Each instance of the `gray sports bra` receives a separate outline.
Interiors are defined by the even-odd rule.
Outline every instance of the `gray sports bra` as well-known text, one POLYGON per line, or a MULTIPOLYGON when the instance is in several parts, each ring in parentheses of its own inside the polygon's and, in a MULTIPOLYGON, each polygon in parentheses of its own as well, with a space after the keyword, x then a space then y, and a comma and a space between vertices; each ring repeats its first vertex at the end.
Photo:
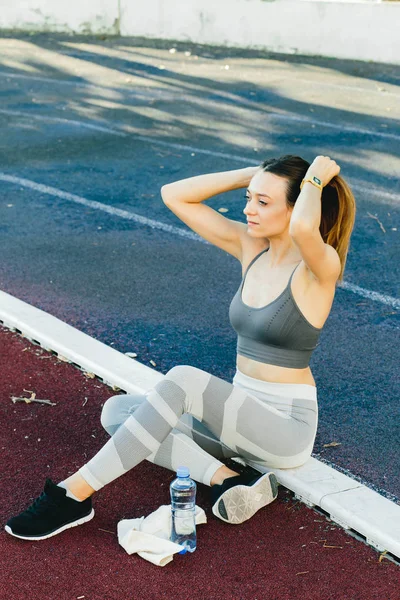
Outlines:
POLYGON ((259 256, 269 249, 266 249, 256 256, 247 267, 240 286, 230 305, 229 312, 229 318, 232 326, 238 335, 237 348, 237 353, 256 361, 291 368, 306 368, 309 364, 310 357, 317 345, 322 328, 317 328, 311 325, 301 312, 294 299, 291 290, 291 282, 295 268, 284 291, 273 301, 264 307, 256 308, 244 304, 242 294, 245 278, 249 269, 259 256))

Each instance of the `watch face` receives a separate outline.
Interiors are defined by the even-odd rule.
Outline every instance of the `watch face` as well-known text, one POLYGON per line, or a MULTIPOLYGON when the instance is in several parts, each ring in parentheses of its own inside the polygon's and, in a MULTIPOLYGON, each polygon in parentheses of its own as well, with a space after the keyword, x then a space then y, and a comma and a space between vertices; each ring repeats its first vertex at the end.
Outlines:
POLYGON ((314 176, 313 179, 316 183, 320 185, 322 184, 321 180, 314 176))

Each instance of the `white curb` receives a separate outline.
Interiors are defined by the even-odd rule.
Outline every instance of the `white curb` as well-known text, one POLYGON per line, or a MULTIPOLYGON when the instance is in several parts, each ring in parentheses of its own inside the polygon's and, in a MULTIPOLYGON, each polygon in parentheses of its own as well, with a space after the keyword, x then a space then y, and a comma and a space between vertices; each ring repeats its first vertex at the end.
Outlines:
MULTIPOLYGON (((319 507, 332 520, 379 551, 384 551, 396 561, 400 560, 400 506, 390 501, 371 489, 314 458, 310 458, 303 466, 293 469, 268 469, 249 463, 262 472, 274 471, 280 484, 294 492, 295 496, 309 506, 319 507)), ((57 353, 86 371, 94 373, 107 384, 118 387, 126 392, 143 393, 163 379, 163 375, 100 342, 45 312, 38 309, 10 295, 0 291, 0 320, 6 327, 17 331, 46 349, 57 353)))

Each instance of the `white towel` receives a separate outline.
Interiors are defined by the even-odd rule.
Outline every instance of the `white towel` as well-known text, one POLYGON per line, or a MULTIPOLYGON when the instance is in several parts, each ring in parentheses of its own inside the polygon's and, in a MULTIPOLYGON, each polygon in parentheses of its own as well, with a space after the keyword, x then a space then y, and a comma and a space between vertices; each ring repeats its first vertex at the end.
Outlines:
MULTIPOLYGON (((128 554, 138 553, 139 556, 158 566, 164 566, 173 560, 173 555, 182 551, 184 547, 169 540, 172 526, 171 505, 162 505, 155 511, 146 517, 142 517, 134 519, 125 519, 120 521, 117 526, 118 540, 121 546, 125 549, 128 554)), ((196 525, 206 523, 207 521, 206 515, 203 509, 196 505, 195 509, 195 519, 196 525)))

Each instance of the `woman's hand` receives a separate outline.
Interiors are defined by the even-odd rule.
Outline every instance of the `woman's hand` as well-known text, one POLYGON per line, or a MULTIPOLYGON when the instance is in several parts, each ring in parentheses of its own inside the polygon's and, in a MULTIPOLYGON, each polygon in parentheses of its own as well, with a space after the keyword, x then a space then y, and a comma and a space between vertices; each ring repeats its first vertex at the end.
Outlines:
POLYGON ((312 163, 306 173, 305 178, 316 176, 321 180, 323 186, 326 186, 330 182, 332 178, 338 175, 340 171, 340 168, 335 161, 326 156, 317 156, 312 163))

